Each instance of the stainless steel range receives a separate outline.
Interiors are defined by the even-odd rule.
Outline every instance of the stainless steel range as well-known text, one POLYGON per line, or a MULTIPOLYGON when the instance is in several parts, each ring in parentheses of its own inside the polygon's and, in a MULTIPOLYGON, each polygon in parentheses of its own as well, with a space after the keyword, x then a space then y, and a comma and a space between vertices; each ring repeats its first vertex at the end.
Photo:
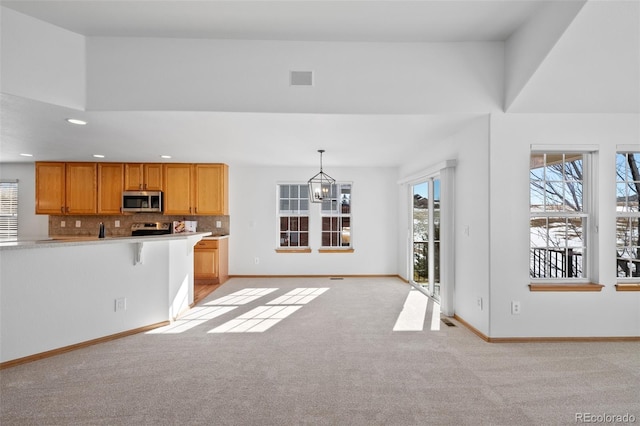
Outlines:
POLYGON ((142 223, 134 223, 131 228, 132 236, 139 236, 158 235, 171 234, 171 222, 144 222, 142 223))

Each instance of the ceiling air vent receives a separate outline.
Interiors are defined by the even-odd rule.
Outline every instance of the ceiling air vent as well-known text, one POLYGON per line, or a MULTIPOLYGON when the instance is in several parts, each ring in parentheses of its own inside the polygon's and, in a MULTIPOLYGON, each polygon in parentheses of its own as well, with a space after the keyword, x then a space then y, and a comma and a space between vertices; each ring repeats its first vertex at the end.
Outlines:
POLYGON ((290 71, 290 86, 313 86, 313 71, 290 71))

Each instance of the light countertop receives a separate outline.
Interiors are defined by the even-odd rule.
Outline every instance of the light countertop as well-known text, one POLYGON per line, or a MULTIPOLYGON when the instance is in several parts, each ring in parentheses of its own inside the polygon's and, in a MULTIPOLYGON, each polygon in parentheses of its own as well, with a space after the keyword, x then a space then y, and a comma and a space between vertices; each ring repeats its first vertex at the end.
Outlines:
POLYGON ((24 240, 0 242, 0 250, 13 249, 42 248, 60 247, 67 246, 84 245, 107 244, 136 243, 185 239, 193 237, 197 241, 204 238, 211 239, 217 239, 226 238, 229 236, 212 236, 211 232, 194 232, 187 233, 160 235, 120 237, 110 237, 102 238, 86 236, 87 237, 80 236, 76 237, 72 236, 53 236, 49 238, 38 240, 24 240))

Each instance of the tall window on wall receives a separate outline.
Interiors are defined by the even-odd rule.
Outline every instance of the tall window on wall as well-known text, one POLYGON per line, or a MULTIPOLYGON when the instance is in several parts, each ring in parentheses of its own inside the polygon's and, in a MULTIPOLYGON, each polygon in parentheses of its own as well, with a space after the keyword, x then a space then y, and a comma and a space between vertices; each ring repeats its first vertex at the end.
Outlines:
POLYGON ((278 185, 279 209, 279 247, 285 249, 292 248, 308 248, 309 244, 309 212, 308 183, 302 184, 282 184, 278 185))
POLYGON ((349 249, 352 247, 351 240, 351 200, 352 186, 348 183, 338 183, 331 185, 329 196, 322 201, 321 208, 321 244, 323 249, 349 249))
POLYGON ((531 153, 530 162, 530 278, 548 281, 559 280, 564 281, 585 279, 588 275, 588 240, 587 236, 589 216, 585 175, 588 155, 583 153, 555 153, 531 153))
POLYGON ((17 240, 18 224, 18 184, 17 180, 9 181, 4 181, 0 181, 0 240, 17 240))
POLYGON ((616 183, 617 187, 616 206, 617 213, 616 218, 616 252, 617 274, 619 279, 631 278, 637 281, 640 276, 640 213, 639 204, 640 182, 640 152, 622 152, 617 154, 616 167, 616 183))

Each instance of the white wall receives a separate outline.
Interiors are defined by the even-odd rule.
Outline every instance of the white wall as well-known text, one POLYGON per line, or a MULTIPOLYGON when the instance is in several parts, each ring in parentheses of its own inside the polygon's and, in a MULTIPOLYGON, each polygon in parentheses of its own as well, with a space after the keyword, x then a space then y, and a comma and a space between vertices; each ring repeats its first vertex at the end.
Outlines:
POLYGON ((0 251, 0 282, 1 286, 0 309, 1 346, 0 361, 7 361, 169 320, 169 286, 168 271, 171 260, 168 242, 145 243, 143 251, 144 264, 134 265, 135 244, 99 244, 71 246, 48 247, 44 248, 4 249, 0 251), (126 311, 115 312, 115 298, 126 298, 126 311))
MULTIPOLYGON (((483 333, 488 333, 489 303, 489 255, 488 251, 489 227, 489 213, 487 207, 487 201, 489 197, 489 177, 487 165, 488 161, 489 120, 487 116, 481 116, 471 122, 453 136, 407 158, 406 164, 400 171, 400 179, 415 175, 442 161, 453 159, 458 161, 455 168, 454 219, 454 271, 455 286, 454 291, 454 305, 455 313, 483 333), (483 310, 479 309, 476 302, 478 297, 484 300, 483 310), (469 233, 464 232, 468 227, 469 233)), ((397 243, 399 256, 398 264, 403 276, 406 276, 407 265, 410 260, 410 253, 407 249, 410 196, 410 191, 405 184, 401 186, 399 199, 400 217, 397 243)))
POLYGON ((85 73, 85 38, 79 35, 4 7, 0 8, 1 30, 1 41, 0 58, 2 65, 0 80, 1 92, 76 109, 84 109, 86 80, 85 73))
POLYGON ((88 108, 96 110, 201 110, 243 112, 380 113, 481 112, 500 110, 502 103, 503 43, 355 43, 173 39, 88 37, 87 42, 88 108), (314 71, 314 87, 289 87, 290 70, 314 71))
POLYGON ((18 212, 18 237, 21 239, 40 239, 48 237, 48 215, 35 215, 35 163, 0 163, 0 178, 5 179, 18 179, 18 195, 19 199, 18 212))
POLYGON ((397 214, 397 188, 395 184, 396 168, 333 168, 325 164, 324 171, 340 182, 352 182, 352 240, 355 253, 317 253, 320 243, 320 227, 319 204, 312 204, 310 219, 310 244, 313 253, 295 254, 276 253, 278 234, 276 183, 306 183, 309 178, 318 172, 318 168, 230 167, 230 260, 229 275, 318 275, 397 274, 396 252, 397 214), (259 258, 259 264, 255 264, 255 257, 259 258))
POLYGON ((640 117, 632 114, 602 115, 598 114, 562 115, 494 114, 491 118, 490 173, 490 246, 491 306, 490 337, 555 336, 640 336, 640 292, 615 292, 616 270, 613 256, 615 244, 615 154, 618 146, 640 150, 640 117), (591 145, 597 148, 595 167, 598 174, 595 191, 599 201, 596 214, 599 231, 596 237, 599 241, 594 280, 605 286, 601 292, 588 293, 529 292, 529 160, 531 144, 561 146, 565 147, 591 145), (520 301, 522 314, 511 316, 510 305, 513 300, 520 301))
POLYGON ((505 111, 509 108, 521 92, 565 31, 587 1, 582 0, 567 2, 546 2, 533 17, 509 37, 505 45, 505 111))

